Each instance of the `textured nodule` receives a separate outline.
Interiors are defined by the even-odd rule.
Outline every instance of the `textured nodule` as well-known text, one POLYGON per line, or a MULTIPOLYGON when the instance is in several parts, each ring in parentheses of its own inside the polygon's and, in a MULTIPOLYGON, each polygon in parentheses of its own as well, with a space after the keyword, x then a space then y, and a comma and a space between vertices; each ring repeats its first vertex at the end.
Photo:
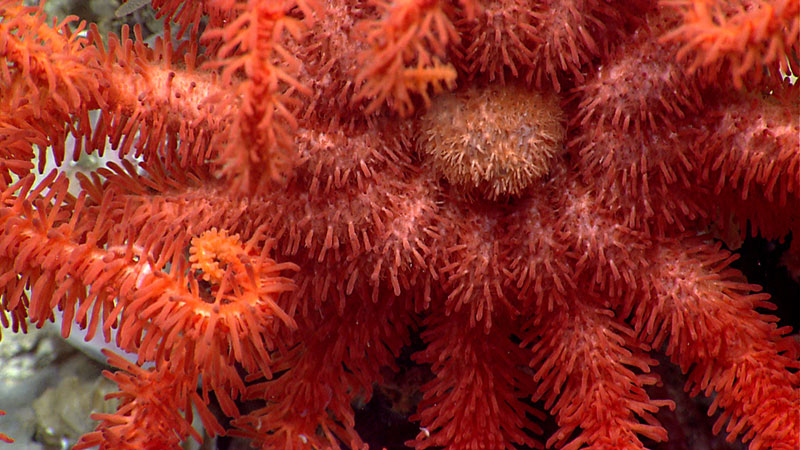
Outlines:
POLYGON ((473 88, 434 97, 431 107, 420 117, 420 147, 423 154, 430 158, 433 168, 454 185, 492 200, 516 196, 532 183, 547 173, 552 159, 562 151, 565 132, 562 109, 555 94, 538 92, 522 86, 510 84, 473 88))

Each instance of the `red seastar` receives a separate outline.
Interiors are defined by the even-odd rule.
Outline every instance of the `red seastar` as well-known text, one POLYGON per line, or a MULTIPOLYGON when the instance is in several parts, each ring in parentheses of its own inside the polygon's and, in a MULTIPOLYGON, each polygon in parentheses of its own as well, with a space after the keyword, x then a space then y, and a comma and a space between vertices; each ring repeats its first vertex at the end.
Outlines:
POLYGON ((48 26, 36 10, 0 0, 0 166, 5 188, 0 196, 0 317, 4 326, 25 329, 26 318, 39 325, 63 310, 65 336, 75 321, 156 365, 149 370, 110 355, 121 406, 76 448, 174 448, 191 434, 192 406, 211 433, 245 436, 262 448, 364 448, 356 429, 352 401, 369 396, 416 332, 425 345, 412 359, 433 372, 413 417, 422 431, 408 446, 455 449, 535 447, 543 407, 560 427, 545 443, 556 448, 643 448, 642 437, 661 442, 669 437, 654 415, 672 401, 651 399, 647 388, 659 382, 650 351, 663 351, 685 374, 691 395, 716 393, 709 413, 722 412, 714 428, 749 442, 752 449, 800 447, 800 348, 761 308, 772 308, 767 295, 729 266, 736 257, 713 241, 712 226, 723 236, 739 236, 747 226, 769 238, 784 238, 800 220, 800 122, 798 91, 781 73, 797 72, 800 22, 798 1, 689 1, 651 2, 485 0, 311 1, 153 0, 160 16, 178 25, 150 49, 124 29, 104 46, 96 28, 70 30, 69 23, 48 26), (34 147, 54 146, 38 158, 63 161, 67 134, 78 138, 73 157, 104 150, 107 140, 122 156, 140 157, 79 176, 80 195, 69 194, 67 176, 54 172, 34 184, 34 147), (208 408, 212 391, 230 423, 223 427, 208 408), (259 400, 262 408, 241 414, 241 400, 259 400))

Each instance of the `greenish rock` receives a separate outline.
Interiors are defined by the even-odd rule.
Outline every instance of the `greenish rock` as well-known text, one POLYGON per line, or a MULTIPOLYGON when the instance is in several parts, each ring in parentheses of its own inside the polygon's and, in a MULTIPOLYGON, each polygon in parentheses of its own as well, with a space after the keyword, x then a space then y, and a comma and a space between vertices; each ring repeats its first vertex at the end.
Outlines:
POLYGON ((46 445, 60 447, 65 443, 74 444, 81 435, 91 431, 95 428, 96 422, 90 419, 90 415, 94 413, 113 413, 117 406, 115 400, 104 400, 105 395, 115 391, 115 385, 104 377, 100 376, 88 382, 70 374, 62 380, 57 386, 48 388, 33 403, 36 427, 35 432, 35 440, 46 445))

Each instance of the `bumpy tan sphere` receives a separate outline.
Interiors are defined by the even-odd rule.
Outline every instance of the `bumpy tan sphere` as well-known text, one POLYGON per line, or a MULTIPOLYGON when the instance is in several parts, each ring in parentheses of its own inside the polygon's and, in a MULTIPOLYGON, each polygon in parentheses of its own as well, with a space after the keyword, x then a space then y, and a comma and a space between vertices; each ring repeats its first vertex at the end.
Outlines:
POLYGON ((428 110, 419 120, 421 153, 428 155, 434 168, 453 185, 460 187, 470 194, 475 193, 492 200, 517 196, 528 186, 548 172, 551 160, 562 151, 565 132, 561 107, 555 94, 538 92, 523 86, 511 85, 491 85, 437 96, 428 110))

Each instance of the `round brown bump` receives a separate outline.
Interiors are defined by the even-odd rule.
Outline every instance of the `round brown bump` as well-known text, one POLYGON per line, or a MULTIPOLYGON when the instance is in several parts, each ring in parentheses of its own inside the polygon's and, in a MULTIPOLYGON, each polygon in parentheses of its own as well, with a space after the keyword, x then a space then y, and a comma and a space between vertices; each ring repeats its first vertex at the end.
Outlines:
POLYGON ((565 133, 562 110, 556 94, 538 92, 522 86, 510 84, 472 88, 435 97, 430 108, 420 119, 421 152, 430 158, 433 168, 453 185, 463 188, 469 195, 476 192, 485 198, 493 200, 517 196, 532 183, 548 173, 552 159, 562 151, 565 133))

